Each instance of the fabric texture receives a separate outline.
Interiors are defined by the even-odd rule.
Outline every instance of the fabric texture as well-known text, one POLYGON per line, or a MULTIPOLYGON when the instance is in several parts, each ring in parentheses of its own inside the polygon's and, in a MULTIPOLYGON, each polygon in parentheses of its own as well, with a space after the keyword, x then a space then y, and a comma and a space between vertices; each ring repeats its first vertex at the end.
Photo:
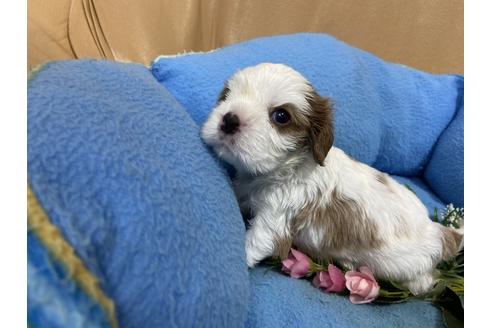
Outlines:
POLYGON ((382 327, 407 327, 411 328, 432 327, 445 327, 442 320, 440 310, 426 302, 420 301, 412 301, 400 304, 387 305, 383 304, 355 305, 350 302, 347 296, 340 296, 333 294, 327 294, 314 287, 307 279, 294 279, 264 267, 258 267, 250 272, 251 298, 247 322, 248 327, 274 328, 279 327, 291 328, 296 327, 325 327, 342 328, 365 327, 377 328, 382 327))
POLYGON ((335 131, 335 144, 353 157, 387 173, 408 176, 415 176, 421 174, 431 154, 434 144, 455 115, 457 99, 461 97, 463 78, 455 75, 433 75, 395 64, 389 64, 366 52, 354 48, 325 34, 293 34, 252 40, 207 53, 158 58, 153 64, 152 71, 161 84, 165 86, 188 111, 199 126, 205 121, 227 79, 239 69, 263 62, 283 63, 297 70, 307 78, 322 96, 330 97, 334 103, 335 131))
MULTIPOLYGON (((119 324, 123 327, 152 327, 233 326, 245 322, 249 296, 248 278, 244 252, 244 225, 226 174, 199 139, 199 129, 169 93, 159 85, 144 66, 96 61, 75 61, 50 64, 37 73, 29 82, 28 103, 28 178, 33 191, 47 214, 89 269, 98 279, 104 292, 114 300, 119 324)), ((29 289, 33 296, 43 286, 36 280, 29 280, 29 289)))
MULTIPOLYGON (((64 275, 59 274, 54 276, 51 280, 59 281, 62 286, 67 287, 71 285, 76 285, 75 290, 79 290, 84 294, 95 304, 102 309, 111 327, 116 328, 118 325, 113 301, 105 295, 101 288, 98 280, 87 268, 84 263, 77 255, 74 249, 67 243, 57 226, 52 223, 40 205, 30 187, 28 185, 27 192, 27 215, 28 233, 34 235, 45 250, 49 253, 50 261, 45 260, 44 262, 53 262, 53 268, 58 267, 63 267, 64 275)), ((67 314, 59 310, 60 305, 65 307, 67 302, 63 302, 55 306, 44 306, 48 304, 53 305, 60 299, 47 299, 43 301, 43 295, 45 292, 41 289, 35 287, 39 284, 33 283, 31 286, 33 291, 33 295, 39 294, 41 301, 32 303, 32 308, 38 308, 41 313, 47 312, 42 318, 49 318, 51 313, 55 317, 60 317, 66 321, 67 314)), ((43 265, 39 266, 34 263, 34 270, 39 271, 44 270, 43 265)), ((36 326, 47 326, 52 324, 37 322, 36 326)), ((72 317, 70 312, 67 317, 72 317)))
POLYGON ((458 105, 459 109, 455 117, 450 124, 442 134, 436 145, 431 158, 424 173, 425 179, 435 192, 447 203, 452 203, 456 206, 460 207, 464 207, 464 176, 463 172, 464 164, 464 105, 462 98, 458 105))
MULTIPOLYGON (((306 281, 291 279, 275 272, 265 272, 264 267, 248 271, 245 263, 244 244, 245 227, 225 169, 200 139, 199 131, 226 79, 237 69, 263 61, 285 62, 302 72, 324 96, 331 96, 335 102, 336 144, 353 156, 391 174, 414 191, 431 213, 453 197, 446 185, 447 177, 433 174, 433 170, 448 165, 448 140, 460 140, 455 124, 460 124, 456 110, 463 79, 457 76, 436 76, 385 63, 371 55, 349 47, 328 36, 303 34, 256 40, 212 52, 157 60, 150 71, 144 66, 96 61, 53 62, 34 75, 28 84, 28 178, 33 191, 52 222, 99 282, 104 293, 114 301, 119 324, 123 327, 167 326, 172 327, 206 326, 223 327, 289 327, 320 326, 347 327, 442 326, 439 310, 428 303, 416 301, 395 305, 351 305, 347 298, 320 293, 306 281), (435 168, 430 165, 422 176, 429 157, 435 168), (429 186, 425 179, 431 179, 437 188, 429 186)), ((37 279, 28 280, 29 298, 45 288, 37 279)), ((95 315, 89 318, 97 326, 105 326, 95 315)), ((460 166, 456 164, 453 173, 459 183, 460 166)), ((44 280, 52 289, 58 282, 44 280)), ((86 313, 84 306, 78 313, 86 313)))
POLYGON ((29 324, 35 327, 51 327, 55 328, 72 327, 110 327, 107 317, 101 307, 86 295, 72 279, 64 266, 51 257, 47 249, 43 246, 32 232, 28 232, 27 235, 27 271, 28 285, 27 294, 28 308, 27 317, 29 324))

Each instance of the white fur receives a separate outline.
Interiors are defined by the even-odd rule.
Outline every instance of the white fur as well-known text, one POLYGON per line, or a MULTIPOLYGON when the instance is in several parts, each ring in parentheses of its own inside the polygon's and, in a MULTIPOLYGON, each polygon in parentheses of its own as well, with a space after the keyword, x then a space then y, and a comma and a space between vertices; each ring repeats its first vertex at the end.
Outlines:
MULTIPOLYGON (((241 207, 252 211, 254 216, 246 236, 246 247, 247 263, 250 268, 273 253, 274 237, 290 236, 290 223, 303 208, 321 197, 321 204, 329 207, 334 189, 345 198, 353 200, 364 209, 368 220, 377 226, 378 237, 385 241, 381 248, 354 251, 350 249, 332 249, 325 257, 332 257, 354 269, 366 264, 376 276, 405 283, 413 293, 418 294, 427 290, 433 285, 432 271, 442 255, 442 242, 440 226, 429 219, 426 208, 413 193, 387 176, 388 186, 376 179, 378 171, 364 164, 352 160, 341 150, 335 147, 331 148, 322 166, 318 165, 309 152, 295 152, 297 136, 281 134, 272 125, 267 109, 287 103, 293 104, 299 111, 308 113, 310 108, 305 96, 312 88, 304 77, 289 67, 279 64, 261 64, 238 72, 228 81, 229 93, 226 100, 218 104, 203 127, 201 136, 218 154, 237 169, 238 175, 234 182, 236 194, 241 207), (241 124, 238 133, 227 135, 220 130, 221 118, 229 111, 239 116, 241 124), (405 229, 405 234, 398 233, 398 229, 405 229)), ((318 249, 324 235, 308 225, 295 240, 318 249)))

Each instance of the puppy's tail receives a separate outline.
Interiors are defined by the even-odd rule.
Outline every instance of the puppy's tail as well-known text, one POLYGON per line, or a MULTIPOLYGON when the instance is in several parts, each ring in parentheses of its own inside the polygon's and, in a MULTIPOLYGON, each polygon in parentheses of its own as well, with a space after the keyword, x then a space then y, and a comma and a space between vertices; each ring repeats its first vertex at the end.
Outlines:
POLYGON ((450 227, 446 227, 441 225, 442 241, 442 260, 448 260, 453 258, 463 249, 464 245, 464 223, 462 223, 459 229, 452 228, 450 227))

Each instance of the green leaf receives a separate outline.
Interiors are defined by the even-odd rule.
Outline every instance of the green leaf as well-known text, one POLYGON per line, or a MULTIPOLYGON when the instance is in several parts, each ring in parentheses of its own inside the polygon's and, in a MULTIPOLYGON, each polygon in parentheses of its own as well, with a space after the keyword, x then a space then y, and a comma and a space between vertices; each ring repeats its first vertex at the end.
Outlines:
POLYGON ((443 318, 445 322, 448 327, 462 327, 464 318, 464 309, 462 299, 451 290, 449 288, 445 288, 443 292, 433 303, 437 306, 442 309, 443 318))
POLYGON ((277 267, 282 265, 282 260, 278 257, 271 257, 262 261, 262 264, 269 266, 277 267))
POLYGON ((442 317, 446 327, 451 328, 459 328, 464 327, 464 320, 460 320, 454 316, 452 312, 447 309, 443 307, 440 307, 442 313, 442 317))
POLYGON ((266 267, 266 269, 263 274, 265 275, 271 271, 279 271, 279 270, 282 266, 282 262, 280 258, 278 257, 271 257, 262 261, 261 264, 262 265, 266 267))
POLYGON ((439 222, 438 217, 438 212, 437 208, 434 208, 434 212, 433 219, 434 222, 439 222))
POLYGON ((378 296, 378 297, 375 301, 374 299, 374 303, 381 304, 395 304, 404 303, 410 300, 412 298, 410 297, 388 297, 378 296))
POLYGON ((410 187, 411 186, 405 183, 404 186, 409 190, 416 195, 415 191, 410 187))

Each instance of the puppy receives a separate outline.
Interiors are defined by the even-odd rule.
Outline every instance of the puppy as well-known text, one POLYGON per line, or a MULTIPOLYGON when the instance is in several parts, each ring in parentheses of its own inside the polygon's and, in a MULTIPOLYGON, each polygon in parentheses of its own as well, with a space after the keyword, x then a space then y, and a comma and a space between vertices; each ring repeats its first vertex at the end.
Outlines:
POLYGON ((330 100, 321 97, 300 73, 282 64, 264 63, 238 71, 226 84, 215 107, 201 130, 202 138, 222 158, 236 168, 238 174, 233 184, 242 211, 254 214, 246 235, 246 254, 248 267, 252 267, 260 261, 274 255, 285 258, 292 245, 316 260, 334 259, 352 270, 364 265, 368 266, 377 277, 400 282, 416 295, 426 292, 433 286, 433 269, 441 260, 453 257, 459 250, 462 240, 462 233, 430 221, 425 207, 414 194, 389 176, 351 158, 333 145, 334 137, 330 100))

